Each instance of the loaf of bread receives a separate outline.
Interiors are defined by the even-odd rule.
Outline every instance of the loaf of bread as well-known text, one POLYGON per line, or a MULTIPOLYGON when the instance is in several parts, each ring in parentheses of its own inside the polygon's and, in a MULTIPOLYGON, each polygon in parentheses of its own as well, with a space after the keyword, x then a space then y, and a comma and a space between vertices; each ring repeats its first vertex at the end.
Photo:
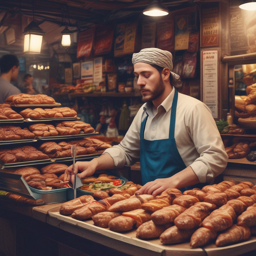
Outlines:
POLYGON ((226 152, 228 155, 229 159, 237 159, 245 157, 249 154, 250 150, 249 143, 247 142, 238 142, 240 143, 236 143, 230 147, 225 148, 226 152))
POLYGON ((136 221, 132 218, 127 216, 119 216, 115 218, 114 218, 109 222, 109 226, 110 230, 117 232, 124 232, 132 230, 135 225, 136 225, 136 221))
POLYGON ((32 133, 26 128, 23 129, 19 127, 13 126, 2 126, 4 127, 0 127, 0 140, 14 140, 27 139, 31 139, 35 138, 35 135, 32 133))
POLYGON ((34 95, 26 94, 20 93, 22 94, 13 95, 9 96, 5 101, 7 103, 12 105, 21 104, 54 104, 56 103, 54 99, 52 97, 42 94, 34 95))
POLYGON ((77 134, 81 132, 82 131, 85 133, 94 133, 95 131, 93 127, 90 126, 92 125, 83 122, 81 121, 66 121, 59 123, 56 127, 57 131, 61 134, 59 135, 73 134, 77 134))
POLYGON ((120 216, 120 213, 116 212, 111 212, 105 211, 107 212, 101 212, 93 216, 92 215, 93 222, 94 220, 94 225, 104 228, 107 228, 109 224, 109 223, 112 219, 117 217, 120 216))
POLYGON ((194 196, 188 195, 183 195, 178 197, 173 200, 173 204, 177 204, 186 208, 188 208, 195 204, 195 203, 199 202, 198 198, 194 196))
POLYGON ((217 239, 216 238, 218 234, 217 232, 211 229, 205 228, 206 227, 201 227, 195 231, 191 237, 190 244, 191 247, 193 248, 202 247, 206 245, 215 239, 217 239))
POLYGON ((9 104, 0 104, 0 119, 22 119, 23 117, 15 111, 11 109, 9 104))
POLYGON ((68 167, 68 166, 64 164, 54 163, 55 164, 51 164, 41 168, 42 173, 44 174, 48 173, 49 174, 63 174, 68 167))
POLYGON ((148 212, 142 209, 135 209, 137 210, 133 210, 128 212, 123 212, 122 214, 123 216, 127 216, 133 218, 136 222, 136 227, 138 227, 143 223, 149 221, 151 218, 151 214, 148 212))

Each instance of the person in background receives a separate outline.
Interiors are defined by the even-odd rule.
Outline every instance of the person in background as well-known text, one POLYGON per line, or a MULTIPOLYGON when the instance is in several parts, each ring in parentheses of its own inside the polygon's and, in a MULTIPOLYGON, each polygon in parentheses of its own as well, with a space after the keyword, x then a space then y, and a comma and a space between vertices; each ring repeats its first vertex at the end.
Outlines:
POLYGON ((108 124, 106 122, 106 116, 104 115, 103 114, 100 118, 100 122, 97 126, 96 128, 96 132, 99 132, 99 134, 106 135, 107 127, 108 129, 108 124))
POLYGON ((140 88, 142 99, 145 104, 140 108, 123 140, 119 144, 108 149, 99 157, 94 159, 89 162, 77 162, 74 169, 72 165, 65 171, 67 180, 73 180, 74 173, 81 172, 77 176, 81 178, 92 175, 97 170, 104 170, 116 168, 121 168, 125 165, 130 166, 140 160, 141 171, 143 187, 137 192, 143 194, 151 194, 155 196, 161 193, 168 188, 174 188, 183 189, 197 184, 202 186, 204 183, 209 182, 224 171, 227 164, 228 158, 219 132, 210 110, 204 103, 194 98, 178 92, 175 87, 179 86, 181 82, 179 76, 173 72, 172 53, 156 48, 145 48, 138 53, 134 53, 132 60, 134 67, 134 75, 138 78, 137 83, 140 88))
POLYGON ((0 60, 0 67, 1 71, 0 82, 0 104, 3 104, 5 101, 5 99, 12 95, 19 94, 21 93, 19 89, 9 82, 15 82, 17 79, 19 71, 19 62, 18 58, 14 55, 8 54, 9 55, 4 55, 0 60))
POLYGON ((29 74, 26 74, 23 79, 25 87, 25 91, 26 91, 25 93, 33 95, 38 94, 38 92, 34 89, 33 84, 33 76, 29 74))

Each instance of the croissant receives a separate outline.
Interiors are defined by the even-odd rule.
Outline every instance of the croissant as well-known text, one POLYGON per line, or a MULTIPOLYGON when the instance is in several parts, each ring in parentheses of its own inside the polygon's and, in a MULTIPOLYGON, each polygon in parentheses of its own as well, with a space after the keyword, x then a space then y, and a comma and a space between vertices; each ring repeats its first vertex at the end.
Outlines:
POLYGON ((195 231, 191 237, 190 244, 191 247, 193 248, 202 247, 208 244, 215 239, 216 239, 217 235, 218 235, 216 231, 203 227, 201 227, 195 231))
POLYGON ((238 197, 242 195, 237 191, 231 188, 224 191, 226 192, 223 192, 227 195, 227 199, 230 200, 238 198, 238 197))
POLYGON ((124 232, 132 230, 136 223, 136 222, 133 218, 126 216, 119 216, 115 218, 114 218, 109 222, 109 226, 110 230, 118 232, 124 232))
POLYGON ((237 225, 242 226, 252 226, 256 225, 256 204, 252 204, 254 205, 248 207, 246 211, 244 211, 239 217, 238 215, 237 221, 237 225))
POLYGON ((223 192, 221 190, 217 188, 212 185, 206 185, 208 186, 204 186, 202 189, 203 192, 208 193, 218 193, 223 192))
POLYGON ((106 203, 107 207, 108 208, 112 205, 118 202, 126 199, 130 197, 130 195, 128 194, 115 194, 112 196, 104 199, 102 200, 106 203))
POLYGON ((207 194, 204 192, 200 190, 194 189, 192 190, 188 190, 184 191, 184 193, 182 194, 187 195, 191 195, 198 198, 200 202, 204 201, 204 199, 207 194))
POLYGON ((240 142, 235 144, 230 147, 228 147, 225 149, 227 154, 228 154, 229 159, 237 159, 242 158, 246 156, 247 156, 250 151, 249 143, 247 142, 240 142))
POLYGON ((227 205, 228 205, 232 207, 237 215, 239 215, 246 210, 247 206, 245 203, 240 200, 234 199, 229 201, 228 200, 227 205))
POLYGON ((140 225, 136 231, 136 237, 142 239, 154 239, 159 238, 162 233, 168 228, 170 227, 170 224, 162 225, 157 225, 151 220, 150 221, 143 223, 141 226, 140 225))
POLYGON ((206 228, 211 229, 217 232, 220 231, 222 231, 232 226, 233 224, 233 222, 236 218, 236 214, 234 210, 231 206, 227 205, 224 205, 218 209, 214 210, 211 214, 204 219, 202 223, 202 226, 206 228))
POLYGON ((233 225, 233 226, 223 233, 218 236, 216 242, 216 246, 222 246, 239 242, 243 241, 248 240, 251 235, 250 228, 245 226, 241 226, 233 225))
POLYGON ((173 200, 173 204, 177 204, 186 208, 188 208, 195 204, 195 203, 199 202, 198 198, 194 196, 187 195, 183 195, 178 197, 173 200))
POLYGON ((135 210, 134 210, 127 212, 122 213, 123 216, 127 216, 133 218, 136 222, 136 227, 138 227, 143 223, 150 220, 151 218, 151 217, 150 213, 149 213, 142 209, 137 209, 135 210))
POLYGON ((172 226, 163 232, 160 236, 160 240, 162 244, 176 244, 184 242, 190 239, 191 235, 193 234, 195 230, 192 229, 188 230, 181 230, 176 227, 177 226, 172 226))
POLYGON ((154 199, 142 204, 141 207, 142 209, 152 212, 154 212, 163 208, 164 207, 169 206, 170 204, 168 199, 164 200, 165 199, 154 199))
POLYGON ((204 197, 204 201, 207 202, 214 204, 218 207, 219 207, 226 204, 227 202, 227 195, 224 193, 212 193, 214 194, 209 194, 204 197))
POLYGON ((109 223, 112 219, 117 217, 120 216, 120 213, 116 212, 109 212, 105 211, 107 212, 101 212, 93 216, 92 215, 93 222, 94 220, 94 225, 104 228, 107 228, 109 224, 109 223))
POLYGON ((179 205, 173 204, 173 205, 165 207, 160 210, 154 212, 151 216, 153 222, 157 225, 162 225, 174 222, 174 219, 187 209, 186 208, 179 205))
POLYGON ((178 229, 185 229, 185 230, 189 229, 193 229, 199 226, 205 217, 209 215, 211 211, 215 209, 216 207, 216 205, 210 203, 204 202, 199 202, 189 208, 179 215, 178 216, 174 221, 174 222, 178 229))
POLYGON ((244 189, 240 191, 240 194, 243 196, 250 196, 254 194, 256 194, 256 190, 249 188, 245 189, 244 189))
POLYGON ((76 210, 71 214, 71 218, 72 217, 79 220, 83 220, 91 218, 94 215, 100 212, 102 212, 106 210, 106 206, 96 201, 97 202, 92 202, 87 204, 76 210))

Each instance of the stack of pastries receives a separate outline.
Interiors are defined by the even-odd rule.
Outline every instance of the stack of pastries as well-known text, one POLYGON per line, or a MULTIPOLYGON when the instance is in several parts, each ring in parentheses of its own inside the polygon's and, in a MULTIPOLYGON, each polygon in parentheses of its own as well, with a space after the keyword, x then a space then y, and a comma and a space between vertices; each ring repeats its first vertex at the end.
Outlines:
POLYGON ((12 105, 21 104, 54 104, 56 103, 54 99, 52 97, 42 94, 34 95, 26 94, 20 93, 22 94, 13 95, 9 96, 5 101, 7 103, 12 105))
POLYGON ((51 158, 72 157, 71 151, 71 147, 72 145, 76 145, 77 155, 84 155, 97 153, 100 150, 105 149, 111 147, 109 144, 99 141, 95 139, 85 138, 86 139, 79 140, 75 140, 68 142, 63 141, 58 143, 54 142, 47 142, 42 144, 39 149, 44 153, 48 155, 51 158))
POLYGON ((41 168, 41 173, 37 168, 33 167, 25 167, 19 168, 14 171, 14 174, 20 174, 27 183, 30 186, 37 189, 44 190, 49 190, 68 187, 67 183, 64 183, 64 173, 68 166, 64 164, 51 164, 41 168))
MULTIPOLYGON (((136 228, 136 236, 141 239, 153 239, 160 238, 161 243, 166 245, 182 243, 189 241, 192 248, 202 247, 213 242, 218 246, 223 246, 244 241, 249 239, 251 235, 256 235, 256 186, 250 182, 241 182, 237 184, 232 181, 224 181, 218 184, 209 185, 199 189, 187 190, 182 194, 180 190, 173 188, 168 189, 158 196, 154 197, 151 195, 139 195, 135 193, 136 189, 129 193, 118 191, 111 196, 107 197, 102 195, 100 202, 95 202, 93 197, 86 195, 62 204, 60 208, 60 214, 69 215, 73 218, 83 221, 92 218, 95 225, 106 228, 118 232, 126 232, 136 228)), ((97 191, 97 199, 100 198, 99 194, 105 191, 97 191)))
POLYGON ((32 139, 36 136, 34 134, 30 132, 27 128, 22 129, 22 128, 14 126, 2 126, 4 127, 0 127, 0 141, 7 140, 13 140, 28 139, 32 139))
POLYGON ((38 108, 33 109, 28 108, 21 111, 20 114, 25 118, 35 119, 50 118, 56 118, 71 117, 75 117, 77 116, 77 112, 74 110, 67 107, 61 107, 59 108, 46 109, 38 108))
POLYGON ((0 119, 22 119, 23 117, 19 114, 13 110, 11 108, 9 104, 0 104, 0 119))
POLYGON ((47 159, 50 157, 49 156, 38 150, 34 147, 30 146, 22 146, 24 147, 19 147, 12 149, 1 149, 0 152, 0 161, 4 163, 13 163, 27 161, 39 160, 43 159, 47 159))

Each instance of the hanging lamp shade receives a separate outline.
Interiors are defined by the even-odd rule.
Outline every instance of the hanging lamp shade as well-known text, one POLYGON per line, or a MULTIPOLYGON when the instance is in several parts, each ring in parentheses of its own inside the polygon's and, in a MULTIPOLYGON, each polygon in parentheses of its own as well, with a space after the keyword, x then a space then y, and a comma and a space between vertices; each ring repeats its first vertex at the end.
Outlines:
POLYGON ((24 53, 37 54, 41 53, 41 49, 43 36, 44 34, 43 30, 39 27, 35 21, 32 21, 24 30, 24 53))
POLYGON ((255 11, 256 9, 256 1, 245 1, 238 7, 244 10, 251 11, 255 11))
POLYGON ((158 0, 153 0, 153 1, 147 8, 143 10, 143 14, 149 16, 157 17, 161 16, 165 16, 169 14, 169 12, 168 8, 167 8, 161 4, 158 0))
POLYGON ((62 38, 61 42, 62 46, 70 46, 71 44, 71 39, 70 32, 67 27, 60 33, 62 34, 62 38))

